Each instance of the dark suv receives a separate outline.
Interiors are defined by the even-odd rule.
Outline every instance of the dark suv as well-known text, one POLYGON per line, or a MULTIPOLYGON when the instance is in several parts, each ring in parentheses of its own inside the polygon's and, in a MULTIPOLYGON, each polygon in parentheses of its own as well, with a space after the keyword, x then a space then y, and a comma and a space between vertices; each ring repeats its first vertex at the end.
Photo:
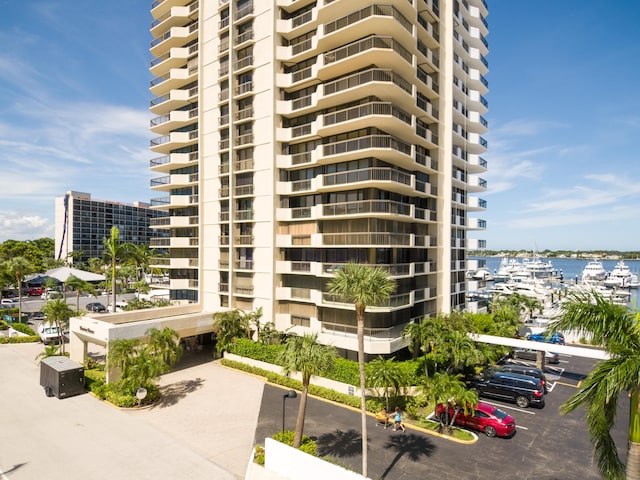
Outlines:
POLYGON ((515 373, 516 374, 532 377, 539 379, 541 383, 544 388, 544 392, 547 393, 548 389, 547 381, 546 377, 544 373, 541 369, 535 367, 529 366, 509 364, 505 364, 503 365, 495 366, 490 369, 493 372, 515 373))
POLYGON ((500 372, 488 372, 485 374, 467 381, 467 385, 471 388, 475 389, 481 397, 489 397, 501 400, 515 402, 519 407, 524 408, 533 405, 540 407, 544 407, 544 388, 539 379, 514 373, 500 372))

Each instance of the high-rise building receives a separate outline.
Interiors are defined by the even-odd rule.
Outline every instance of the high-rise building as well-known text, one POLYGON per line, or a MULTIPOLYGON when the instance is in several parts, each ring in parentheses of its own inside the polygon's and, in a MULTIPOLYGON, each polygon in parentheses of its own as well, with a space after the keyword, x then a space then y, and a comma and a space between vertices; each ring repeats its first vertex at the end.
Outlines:
POLYGON ((357 350, 354 307, 327 294, 326 281, 348 260, 385 267, 398 286, 387 304, 367 307, 365 343, 366 354, 389 354, 407 345, 401 331, 410 321, 466 307, 467 250, 482 247, 483 241, 468 239, 468 231, 484 229, 484 221, 469 214, 484 211, 487 203, 476 195, 486 190, 486 183, 479 175, 485 171, 487 93, 488 11, 485 0, 255 0, 156 0, 152 7, 151 73, 153 152, 150 169, 161 175, 151 181, 151 188, 163 195, 151 201, 152 208, 168 212, 169 217, 153 223, 169 232, 169 239, 157 239, 153 245, 168 248, 171 256, 160 264, 170 270, 172 300, 199 303, 204 311, 263 309, 263 320, 273 320, 278 330, 316 331, 321 342, 335 345, 346 354, 357 350))
POLYGON ((118 227, 120 241, 140 245, 150 245, 152 238, 158 242, 158 236, 167 232, 153 232, 150 228, 150 223, 155 219, 166 218, 168 213, 151 209, 148 203, 137 202, 130 204, 113 201, 92 199, 91 194, 77 191, 68 191, 64 196, 55 198, 55 253, 56 259, 66 260, 70 264, 84 262, 91 258, 102 258, 104 251, 103 239, 109 237, 112 226, 118 227))

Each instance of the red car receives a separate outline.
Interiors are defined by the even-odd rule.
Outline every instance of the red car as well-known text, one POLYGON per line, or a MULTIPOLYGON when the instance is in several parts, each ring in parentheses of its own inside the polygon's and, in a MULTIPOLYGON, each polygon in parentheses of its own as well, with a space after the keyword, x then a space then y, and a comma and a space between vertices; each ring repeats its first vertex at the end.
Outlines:
POLYGON ((42 295, 43 291, 42 287, 33 287, 27 290, 27 294, 30 296, 38 296, 42 295))
POLYGON ((455 425, 483 432, 490 437, 498 436, 505 437, 510 437, 515 433, 516 427, 514 418, 490 404, 479 402, 473 412, 469 408, 466 416, 464 410, 450 406, 447 409, 443 404, 438 405, 438 415, 443 423, 449 423, 458 409, 455 419, 455 425))

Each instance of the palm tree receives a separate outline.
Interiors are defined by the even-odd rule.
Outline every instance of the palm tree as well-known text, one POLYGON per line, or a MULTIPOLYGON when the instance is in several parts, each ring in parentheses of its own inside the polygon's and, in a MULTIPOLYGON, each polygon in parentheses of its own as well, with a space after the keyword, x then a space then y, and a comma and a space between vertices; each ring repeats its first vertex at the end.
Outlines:
POLYGON ((19 302, 18 309, 19 309, 18 316, 19 322, 22 318, 22 283, 25 276, 33 272, 34 268, 32 263, 24 257, 20 256, 11 258, 3 263, 3 269, 11 276, 12 280, 18 291, 19 302))
POLYGON ((478 402, 478 396, 477 392, 467 389, 464 383, 459 376, 455 376, 437 372, 431 378, 426 381, 422 388, 429 401, 434 407, 434 415, 440 424, 443 431, 449 433, 454 424, 458 409, 462 409, 466 414, 470 408, 472 411, 478 402), (456 407, 456 412, 453 417, 443 416, 438 416, 438 404, 449 405, 456 407))
POLYGON ((109 237, 103 238, 105 260, 107 260, 110 266, 112 294, 113 300, 111 303, 113 306, 113 310, 115 313, 116 297, 116 288, 117 266, 122 262, 131 258, 133 247, 132 243, 120 243, 119 230, 116 226, 112 226, 109 237))
POLYGON ((214 315, 213 331, 216 335, 216 350, 220 353, 226 350, 234 342, 236 338, 243 338, 248 336, 247 333, 249 329, 248 318, 236 309, 231 311, 221 312, 214 315))
POLYGON ((305 334, 304 337, 292 336, 288 338, 285 344, 285 348, 281 353, 278 363, 282 364, 284 374, 288 375, 292 372, 300 372, 302 379, 302 387, 301 398, 297 417, 293 443, 293 448, 299 448, 302 439, 304 426, 308 389, 312 375, 321 375, 331 368, 336 357, 336 352, 333 347, 324 345, 317 343, 317 334, 305 334))
POLYGON ((82 292, 87 292, 95 296, 95 289, 94 285, 87 281, 79 278, 71 274, 67 280, 66 279, 65 285, 71 288, 76 291, 77 308, 76 311, 80 312, 79 303, 80 296, 82 292))
POLYGON ((586 418, 596 461, 600 474, 607 480, 616 480, 625 478, 625 466, 621 461, 611 433, 616 417, 618 402, 622 395, 629 395, 631 404, 626 471, 626 478, 636 480, 640 478, 640 328, 638 324, 640 313, 637 309, 634 313, 626 306, 613 303, 596 293, 588 294, 571 294, 566 297, 561 317, 554 325, 554 331, 573 331, 580 335, 591 336, 593 343, 602 346, 609 355, 609 359, 598 362, 577 391, 561 408, 561 413, 568 413, 581 406, 587 407, 586 418))
POLYGON ((402 386, 406 386, 405 376, 399 364, 395 361, 395 357, 385 359, 380 356, 367 364, 365 368, 366 374, 366 379, 369 386, 378 389, 383 389, 385 400, 386 410, 390 411, 389 399, 392 392, 397 398, 402 386))
POLYGON ((120 378, 128 378, 130 369, 135 362, 142 343, 139 339, 119 339, 110 341, 107 353, 107 369, 110 371, 117 369, 120 374, 120 378))
POLYGON ((388 277, 388 272, 380 267, 373 267, 348 261, 327 284, 329 291, 349 303, 354 303, 356 315, 357 328, 358 355, 360 379, 361 407, 362 442, 362 475, 367 477, 367 459, 366 396, 366 388, 364 361, 364 329, 365 311, 368 306, 380 305, 388 300, 396 288, 396 283, 388 277))
POLYGON ((73 312, 66 302, 65 298, 60 298, 48 301, 43 306, 42 310, 45 315, 47 322, 54 323, 60 336, 62 354, 65 355, 65 344, 63 336, 63 332, 68 328, 68 323, 69 319, 73 314, 73 312))
POLYGON ((417 323, 412 323, 406 326, 403 332, 403 336, 409 336, 411 340, 412 344, 418 345, 425 357, 424 365, 425 371, 425 376, 429 378, 427 355, 429 353, 434 353, 435 370, 437 371, 438 365, 438 355, 441 346, 446 345, 446 336, 451 328, 447 324, 445 315, 440 314, 433 318, 425 318, 417 323))
POLYGON ((150 329, 147 333, 149 336, 149 348, 151 353, 159 357, 171 368, 180 358, 182 354, 182 348, 180 344, 180 337, 176 332, 168 327, 166 327, 161 330, 155 329, 150 329))
POLYGON ((449 364, 447 369, 447 373, 454 373, 462 367, 480 363, 485 359, 481 351, 476 346, 475 342, 465 333, 457 330, 454 330, 449 332, 446 338, 446 349, 449 359, 449 364))

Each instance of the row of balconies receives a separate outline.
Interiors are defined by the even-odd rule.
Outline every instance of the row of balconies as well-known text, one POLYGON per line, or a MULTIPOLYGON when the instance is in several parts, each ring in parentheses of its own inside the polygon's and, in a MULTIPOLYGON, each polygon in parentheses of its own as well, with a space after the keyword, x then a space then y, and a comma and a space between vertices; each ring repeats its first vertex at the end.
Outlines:
POLYGON ((381 167, 373 167, 365 169, 353 170, 344 172, 330 173, 318 175, 314 178, 295 181, 281 181, 276 183, 276 193, 280 195, 288 195, 309 192, 323 192, 343 190, 347 186, 352 185, 362 188, 383 184, 386 190, 408 195, 414 194, 417 190, 427 193, 431 193, 431 189, 426 187, 424 182, 418 182, 414 174, 408 174, 391 168, 381 167), (421 184, 419 189, 417 183, 421 184))
POLYGON ((306 247, 341 246, 347 248, 351 246, 374 247, 387 247, 391 248, 396 247, 409 248, 413 247, 418 248, 432 247, 436 245, 436 238, 426 235, 407 234, 376 232, 361 232, 363 233, 291 234, 280 234, 276 235, 276 246, 285 248, 290 247, 306 247))
POLYGON ((311 151, 289 155, 283 154, 277 156, 277 167, 286 169, 304 165, 310 165, 324 163, 329 159, 333 161, 346 161, 351 159, 362 158, 362 155, 372 156, 391 163, 408 170, 414 169, 417 162, 413 160, 416 156, 415 146, 390 135, 378 134, 380 135, 371 135, 319 145, 311 151))
MULTIPOLYGON (((309 275, 321 277, 333 276, 339 270, 344 267, 344 263, 331 263, 304 261, 276 261, 276 274, 292 274, 309 275)), ((386 271, 390 277, 395 279, 404 278, 412 278, 417 275, 422 275, 436 272, 435 263, 431 262, 419 262, 417 263, 369 265, 373 267, 379 267, 386 271)))
MULTIPOLYGON (((297 300, 314 304, 320 307, 333 307, 340 306, 353 308, 353 303, 346 303, 338 295, 314 289, 308 289, 297 287, 276 287, 276 298, 280 300, 289 299, 297 300)), ((367 305, 367 311, 381 312, 394 310, 411 307, 417 301, 421 301, 435 295, 436 288, 427 288, 414 291, 392 295, 390 298, 380 305, 367 305)))

